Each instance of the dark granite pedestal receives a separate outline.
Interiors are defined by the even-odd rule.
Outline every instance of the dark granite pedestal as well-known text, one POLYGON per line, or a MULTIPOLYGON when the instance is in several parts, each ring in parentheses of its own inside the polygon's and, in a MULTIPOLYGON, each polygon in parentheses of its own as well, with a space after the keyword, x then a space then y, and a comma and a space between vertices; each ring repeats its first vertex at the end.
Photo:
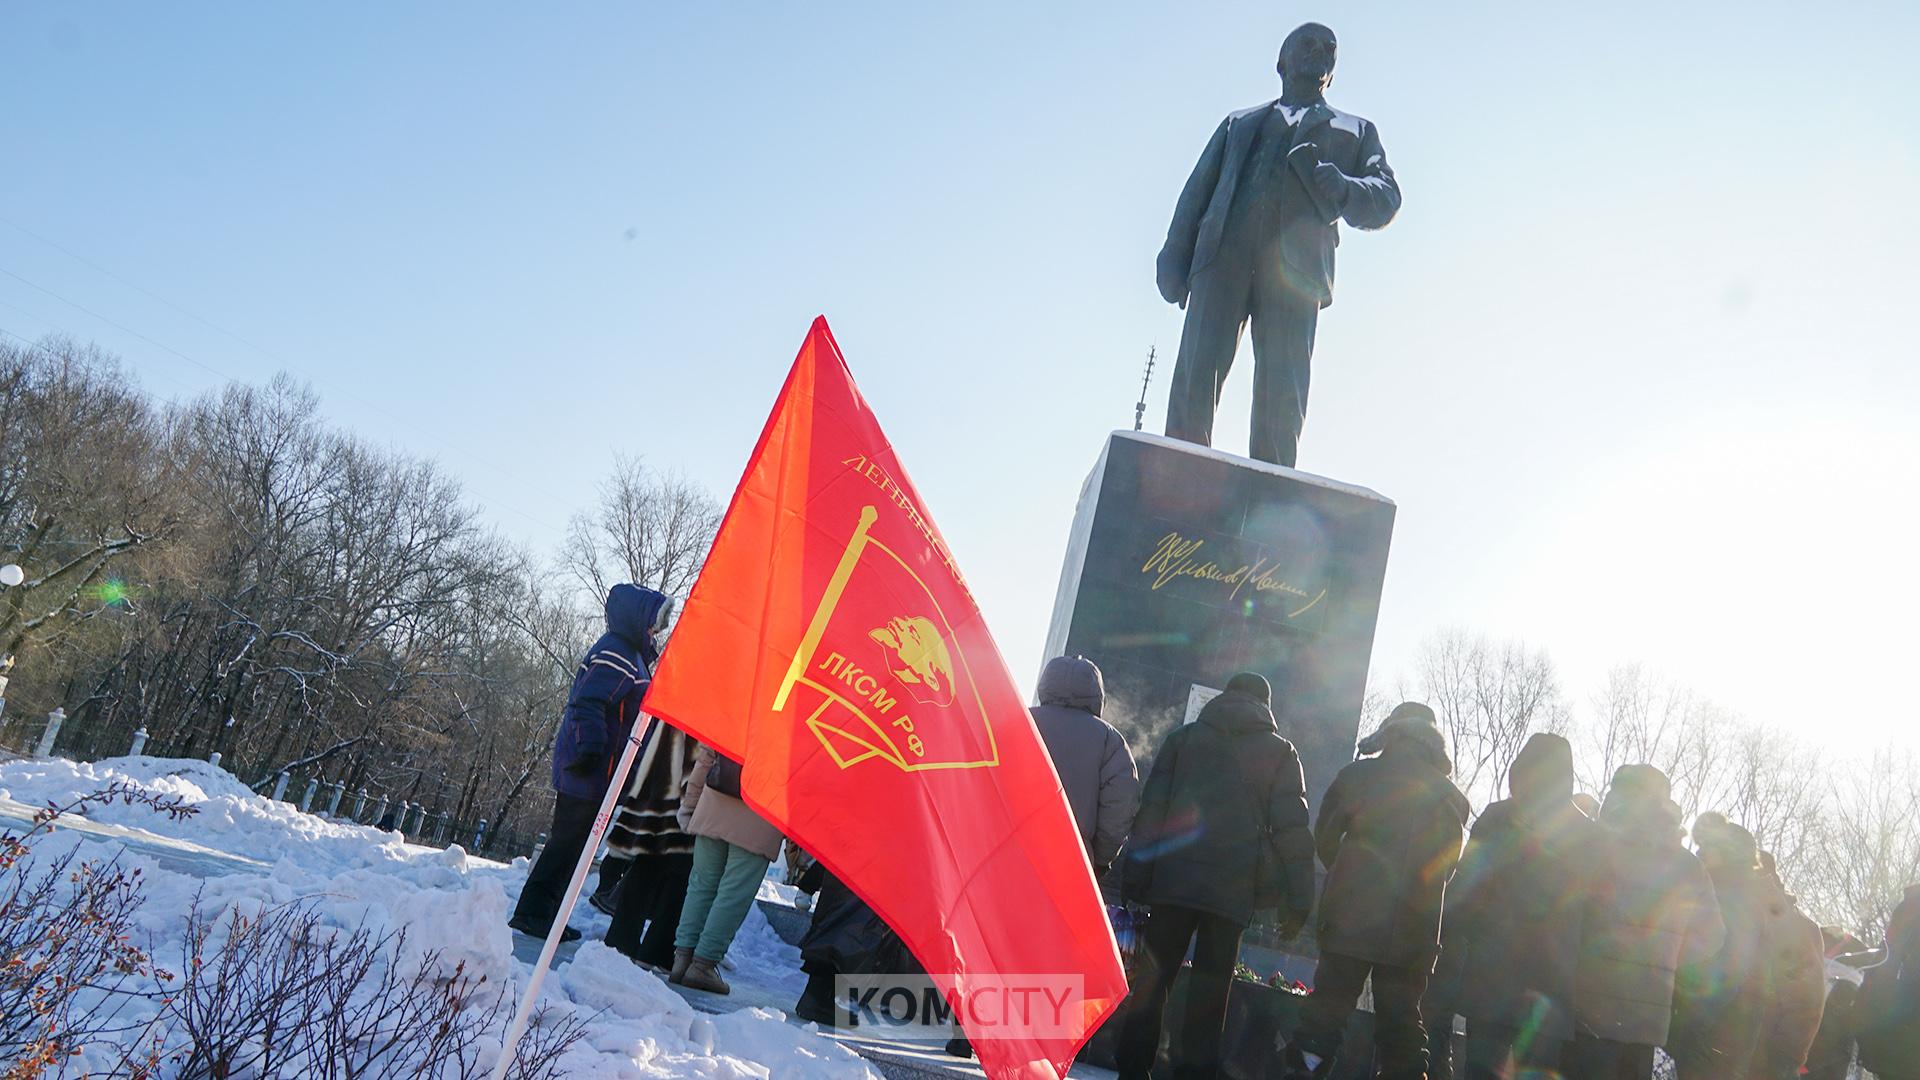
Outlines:
POLYGON ((1144 774, 1159 743, 1237 670, 1257 671, 1271 681, 1281 730, 1300 750, 1313 806, 1337 770, 1352 760, 1395 512, 1392 502, 1367 489, 1153 435, 1118 431, 1111 436, 1083 490, 1069 542, 1046 655, 1079 654, 1095 660, 1106 677, 1106 718, 1128 738, 1144 774))

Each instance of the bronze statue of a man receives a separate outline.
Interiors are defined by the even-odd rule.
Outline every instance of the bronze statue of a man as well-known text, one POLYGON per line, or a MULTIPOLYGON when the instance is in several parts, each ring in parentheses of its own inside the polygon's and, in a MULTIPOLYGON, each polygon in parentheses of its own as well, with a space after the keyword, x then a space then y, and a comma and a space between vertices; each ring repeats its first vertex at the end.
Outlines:
POLYGON ((1319 309, 1330 304, 1339 219, 1364 230, 1387 226, 1399 208, 1402 197, 1373 123, 1332 108, 1323 100, 1337 59, 1335 34, 1322 24, 1306 23, 1286 37, 1277 62, 1283 93, 1278 100, 1227 116, 1214 133, 1180 196, 1157 266, 1158 289, 1169 303, 1185 304, 1186 317, 1172 381, 1166 434, 1210 446, 1214 414, 1243 329, 1251 320, 1255 375, 1250 457, 1293 467, 1307 402, 1310 361, 1319 309))

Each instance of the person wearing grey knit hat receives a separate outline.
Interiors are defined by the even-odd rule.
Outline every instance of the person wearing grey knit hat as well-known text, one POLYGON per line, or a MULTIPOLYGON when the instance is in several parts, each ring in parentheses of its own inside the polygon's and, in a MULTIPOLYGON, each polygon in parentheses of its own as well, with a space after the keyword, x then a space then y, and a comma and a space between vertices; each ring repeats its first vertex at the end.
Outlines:
POLYGON ((1225 687, 1226 691, 1244 694, 1263 704, 1271 706, 1271 685, 1265 677, 1253 672, 1241 672, 1231 677, 1225 687))

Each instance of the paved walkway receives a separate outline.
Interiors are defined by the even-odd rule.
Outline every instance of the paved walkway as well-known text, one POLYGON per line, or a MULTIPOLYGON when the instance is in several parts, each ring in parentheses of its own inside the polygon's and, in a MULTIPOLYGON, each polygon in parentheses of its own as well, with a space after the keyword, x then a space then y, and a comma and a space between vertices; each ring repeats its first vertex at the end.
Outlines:
MULTIPOLYGON (((986 1076, 974 1061, 946 1055, 942 1046, 863 1035, 858 1028, 823 1033, 869 1060, 888 1080, 935 1080, 939 1078, 982 1078, 986 1076)), ((698 1010, 710 1013, 725 1013, 756 1006, 789 1014, 794 1004, 792 994, 772 992, 732 978, 733 994, 721 996, 677 986, 671 987, 698 1010)), ((1077 1063, 1068 1075, 1076 1080, 1116 1080, 1114 1071, 1077 1063)), ((789 1023, 800 1023, 789 1015, 789 1023)))
MULTIPOLYGON (((975 1062, 946 1055, 942 1046, 865 1035, 856 1029, 821 1032, 869 1060, 889 1080, 942 1080, 946 1078, 985 1078, 975 1062)), ((754 984, 734 971, 725 974, 734 991, 728 995, 716 995, 679 986, 670 987, 697 1010, 711 1014, 723 1014, 756 1007, 780 1012, 798 1027, 804 1024, 790 1015, 796 1000, 793 991, 754 984)), ((763 899, 758 904, 778 933, 792 941, 805 929, 807 915, 780 904, 763 899)), ((523 934, 513 935, 514 956, 530 965, 537 960, 543 941, 523 934)), ((1069 1074, 1076 1080, 1115 1080, 1115 1072, 1080 1063, 1069 1074)), ((576 941, 557 947, 555 966, 571 959, 582 942, 576 941)))

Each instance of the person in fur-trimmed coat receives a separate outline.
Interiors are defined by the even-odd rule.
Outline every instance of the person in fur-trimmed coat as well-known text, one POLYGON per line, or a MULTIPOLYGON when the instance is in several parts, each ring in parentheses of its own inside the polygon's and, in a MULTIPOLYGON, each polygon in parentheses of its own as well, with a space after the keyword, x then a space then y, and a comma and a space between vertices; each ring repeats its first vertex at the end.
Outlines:
POLYGON ((673 938, 682 910, 693 865, 694 838, 677 821, 684 787, 694 768, 698 744, 679 730, 662 723, 636 766, 607 835, 610 856, 629 861, 612 898, 612 921, 605 938, 608 945, 647 967, 668 969, 673 961, 673 938))

